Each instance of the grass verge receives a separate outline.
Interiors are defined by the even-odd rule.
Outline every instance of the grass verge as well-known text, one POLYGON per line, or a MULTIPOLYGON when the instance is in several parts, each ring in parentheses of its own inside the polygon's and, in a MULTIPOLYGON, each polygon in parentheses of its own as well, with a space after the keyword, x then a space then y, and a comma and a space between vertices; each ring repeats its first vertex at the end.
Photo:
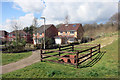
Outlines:
POLYGON ((24 52, 20 53, 2 53, 2 65, 8 64, 14 62, 18 61, 19 60, 27 57, 31 55, 32 53, 32 51, 28 52, 24 52))

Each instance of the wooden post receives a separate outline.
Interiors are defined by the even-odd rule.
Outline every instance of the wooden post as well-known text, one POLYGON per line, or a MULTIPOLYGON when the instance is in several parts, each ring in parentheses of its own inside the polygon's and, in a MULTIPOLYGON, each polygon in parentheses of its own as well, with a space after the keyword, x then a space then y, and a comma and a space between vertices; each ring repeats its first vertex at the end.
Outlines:
MULTIPOLYGON (((59 46, 59 51, 60 51, 61 51, 61 46, 59 46)), ((59 52, 59 53, 59 57, 61 53, 59 52)))
POLYGON ((91 55, 90 53, 90 57, 91 57, 90 59, 92 60, 92 48, 90 50, 91 55))
POLYGON ((99 43, 99 52, 100 54, 100 49, 101 45, 99 43))
POLYGON ((78 68, 78 56, 79 52, 77 52, 76 57, 76 68, 78 68))
POLYGON ((40 49, 40 60, 42 63, 42 49, 40 49))
POLYGON ((74 45, 72 43, 72 51, 74 51, 74 45))

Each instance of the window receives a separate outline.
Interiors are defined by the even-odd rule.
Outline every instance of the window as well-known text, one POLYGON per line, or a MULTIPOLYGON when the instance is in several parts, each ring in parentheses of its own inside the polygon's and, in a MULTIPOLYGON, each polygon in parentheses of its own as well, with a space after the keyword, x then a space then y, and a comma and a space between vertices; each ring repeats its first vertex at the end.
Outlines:
POLYGON ((35 42, 37 42, 37 38, 35 38, 35 42))
POLYGON ((64 32, 60 31, 60 35, 64 32))
POLYGON ((12 34, 10 35, 16 36, 16 34, 12 34))
POLYGON ((9 34, 9 37, 12 37, 12 34, 9 34))
POLYGON ((67 31, 65 31, 65 35, 67 35, 67 31))
POLYGON ((39 38, 38 41, 38 43, 41 43, 42 39, 43 38, 39 38))
POLYGON ((40 36, 42 36, 42 33, 40 33, 40 36))
POLYGON ((35 36, 37 36, 37 33, 35 33, 35 36))
POLYGON ((74 34, 75 31, 70 31, 70 34, 74 34))

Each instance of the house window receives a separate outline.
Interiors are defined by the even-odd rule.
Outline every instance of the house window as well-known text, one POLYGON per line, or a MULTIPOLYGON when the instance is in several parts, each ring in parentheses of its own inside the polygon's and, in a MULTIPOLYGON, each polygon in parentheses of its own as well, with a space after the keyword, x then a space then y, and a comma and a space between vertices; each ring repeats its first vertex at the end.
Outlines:
POLYGON ((40 33, 40 36, 42 36, 42 33, 40 33))
POLYGON ((38 41, 38 43, 41 43, 42 39, 43 38, 39 38, 38 41))
POLYGON ((12 37, 12 34, 9 34, 9 37, 12 37))
POLYGON ((75 31, 70 31, 70 34, 74 34, 75 31))
POLYGON ((67 35, 67 31, 65 31, 65 35, 67 35))
POLYGON ((60 31, 60 35, 62 35, 62 33, 64 32, 60 31))
POLYGON ((35 38, 35 42, 37 42, 37 38, 35 38))
POLYGON ((35 33, 35 36, 37 36, 37 33, 35 33))

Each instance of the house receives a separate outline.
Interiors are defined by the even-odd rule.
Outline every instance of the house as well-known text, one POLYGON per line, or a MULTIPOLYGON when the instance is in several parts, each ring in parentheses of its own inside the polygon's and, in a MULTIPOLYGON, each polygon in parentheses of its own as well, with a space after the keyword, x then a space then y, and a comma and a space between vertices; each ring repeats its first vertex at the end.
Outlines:
MULTIPOLYGON (((38 28, 34 31, 33 38, 33 43, 34 45, 39 44, 41 44, 42 39, 44 38, 44 25, 42 25, 42 26, 38 28)), ((57 36, 57 32, 58 32, 57 28, 52 24, 48 24, 50 25, 45 25, 45 37, 51 38, 55 38, 53 37, 57 36)))
POLYGON ((80 41, 82 39, 84 32, 84 28, 83 30, 82 24, 62 24, 58 29, 58 34, 59 35, 55 36, 55 43, 58 44, 64 44, 71 43, 76 41, 80 41))
POLYGON ((25 41, 27 42, 31 42, 29 41, 30 39, 30 34, 25 32, 26 31, 20 30, 16 30, 11 32, 8 34, 8 41, 12 41, 16 39, 16 35, 17 36, 21 39, 27 40, 25 41))
POLYGON ((4 30, 0 30, 0 41, 3 42, 7 41, 7 38, 8 32, 4 30))

